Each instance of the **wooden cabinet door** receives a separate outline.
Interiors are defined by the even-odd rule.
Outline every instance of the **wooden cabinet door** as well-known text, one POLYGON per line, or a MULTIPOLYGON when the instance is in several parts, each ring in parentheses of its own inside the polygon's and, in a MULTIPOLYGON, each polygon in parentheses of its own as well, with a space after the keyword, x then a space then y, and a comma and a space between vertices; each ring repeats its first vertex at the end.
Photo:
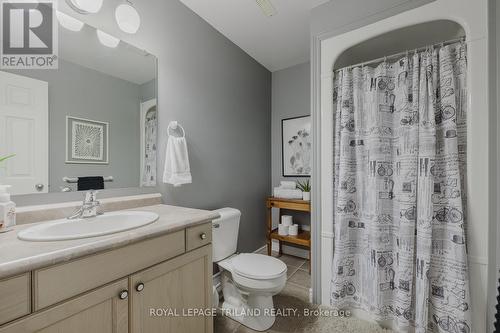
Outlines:
POLYGON ((107 333, 128 333, 128 297, 124 297, 123 291, 127 291, 128 285, 128 279, 122 279, 73 299, 55 306, 47 310, 35 314, 0 328, 0 333, 88 333, 92 332, 107 333))
POLYGON ((178 257, 157 265, 131 276, 129 288, 131 292, 130 304, 131 312, 131 333, 213 333, 213 318, 208 314, 190 316, 189 311, 212 308, 212 249, 210 244, 178 257))

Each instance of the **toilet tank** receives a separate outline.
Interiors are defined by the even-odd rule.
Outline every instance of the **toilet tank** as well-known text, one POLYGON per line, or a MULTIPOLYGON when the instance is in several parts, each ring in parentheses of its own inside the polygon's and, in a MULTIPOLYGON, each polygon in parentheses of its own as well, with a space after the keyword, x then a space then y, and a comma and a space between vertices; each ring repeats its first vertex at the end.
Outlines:
POLYGON ((213 211, 220 215, 221 217, 212 221, 213 226, 212 233, 213 262, 218 262, 236 253, 238 237, 239 226, 241 214, 239 210, 232 208, 224 208, 213 211))

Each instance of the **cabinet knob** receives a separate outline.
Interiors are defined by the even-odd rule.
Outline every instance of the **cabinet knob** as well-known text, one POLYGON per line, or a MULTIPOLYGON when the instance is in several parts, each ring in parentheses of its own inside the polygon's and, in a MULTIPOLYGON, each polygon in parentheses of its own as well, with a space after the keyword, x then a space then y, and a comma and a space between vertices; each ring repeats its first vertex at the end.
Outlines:
POLYGON ((36 184, 35 187, 37 191, 42 191, 44 188, 44 184, 43 184, 39 183, 41 184, 36 184))
POLYGON ((124 300, 128 298, 128 290, 122 290, 119 294, 119 298, 122 300, 124 300))
POLYGON ((206 233, 202 233, 201 235, 200 233, 200 238, 203 240, 205 240, 207 237, 206 233))
POLYGON ((135 288, 137 292, 142 292, 140 291, 144 290, 144 283, 141 282, 137 284, 135 288))

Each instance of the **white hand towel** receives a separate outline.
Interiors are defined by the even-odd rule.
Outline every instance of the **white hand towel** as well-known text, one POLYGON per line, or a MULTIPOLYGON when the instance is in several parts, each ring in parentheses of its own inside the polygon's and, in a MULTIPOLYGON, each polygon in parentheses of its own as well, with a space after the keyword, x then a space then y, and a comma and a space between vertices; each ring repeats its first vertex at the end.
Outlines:
POLYGON ((302 199, 302 191, 298 190, 284 189, 280 187, 276 187, 275 189, 274 187, 274 197, 278 198, 289 199, 302 199))
POLYGON ((184 184, 188 184, 192 182, 192 177, 190 171, 189 159, 186 140, 185 137, 176 137, 169 135, 166 150, 166 155, 163 178, 163 182, 171 184, 177 187, 184 184))
POLYGON ((297 186, 295 181, 281 181, 280 183, 280 187, 284 189, 292 189, 292 190, 296 189, 296 185, 297 186))

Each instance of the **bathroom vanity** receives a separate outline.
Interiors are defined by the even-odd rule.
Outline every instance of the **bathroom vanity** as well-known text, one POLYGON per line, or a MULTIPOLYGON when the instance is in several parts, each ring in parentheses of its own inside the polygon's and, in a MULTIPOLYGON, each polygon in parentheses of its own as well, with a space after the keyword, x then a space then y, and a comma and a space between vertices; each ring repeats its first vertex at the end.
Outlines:
POLYGON ((30 242, 19 240, 16 234, 32 225, 20 225, 13 231, 0 235, 0 333, 23 332, 173 332, 180 333, 205 332, 210 333, 214 330, 212 316, 197 315, 195 311, 212 307, 212 220, 218 217, 218 213, 163 205, 154 205, 135 209, 159 214, 159 218, 156 222, 140 228, 105 236, 61 241, 41 242, 30 242))

